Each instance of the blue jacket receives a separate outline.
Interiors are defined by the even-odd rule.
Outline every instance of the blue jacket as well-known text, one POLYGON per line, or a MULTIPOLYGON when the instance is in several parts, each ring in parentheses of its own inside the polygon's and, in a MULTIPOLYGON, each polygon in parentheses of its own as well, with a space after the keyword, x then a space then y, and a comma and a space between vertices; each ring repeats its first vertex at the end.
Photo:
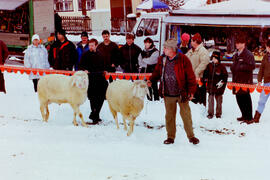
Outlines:
POLYGON ((85 47, 82 46, 82 42, 79 42, 77 45, 76 51, 77 49, 78 59, 76 60, 75 67, 76 72, 78 70, 78 66, 81 59, 83 53, 87 52, 89 49, 89 47, 87 43, 85 47))

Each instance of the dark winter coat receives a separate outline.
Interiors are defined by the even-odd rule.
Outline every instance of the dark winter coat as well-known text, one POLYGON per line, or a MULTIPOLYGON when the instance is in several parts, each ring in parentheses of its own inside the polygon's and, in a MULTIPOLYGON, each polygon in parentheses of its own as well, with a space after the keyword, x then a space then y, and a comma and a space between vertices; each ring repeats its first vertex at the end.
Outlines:
MULTIPOLYGON (((239 56, 237 52, 233 57, 233 63, 231 67, 232 77, 232 82, 237 83, 249 84, 253 84, 253 71, 255 68, 255 60, 253 55, 246 47, 239 56)), ((237 94, 241 94, 246 93, 245 91, 241 90, 239 90, 237 94)), ((233 91, 234 93, 236 92, 234 91, 233 91)))
POLYGON ((105 45, 103 41, 102 43, 99 44, 97 48, 97 51, 100 52, 101 55, 104 60, 105 64, 105 70, 109 72, 115 72, 115 67, 112 67, 112 64, 116 65, 115 66, 119 65, 120 57, 119 49, 116 43, 112 42, 109 43, 109 45, 105 45))
POLYGON ((102 58, 100 53, 96 52, 87 51, 82 55, 81 60, 78 67, 79 70, 86 70, 90 73, 88 75, 89 79, 88 96, 88 97, 90 100, 92 96, 93 97, 97 96, 102 97, 105 99, 105 94, 107 89, 108 83, 105 78, 104 72, 105 70, 104 61, 102 58))
POLYGON ((203 81, 207 83, 207 91, 209 94, 222 95, 223 95, 226 87, 228 76, 227 70, 226 69, 223 65, 219 63, 215 64, 216 63, 210 63, 204 72, 203 79, 203 81), (218 88, 217 89, 217 84, 221 81, 224 83, 222 87, 218 88))
MULTIPOLYGON (((4 42, 0 40, 0 63, 2 66, 5 62, 6 58, 7 58, 9 53, 7 47, 4 42)), ((2 72, 0 70, 0 92, 6 92, 5 87, 4 77, 2 72)))
POLYGON ((87 52, 89 50, 89 46, 87 43, 83 48, 82 42, 79 42, 77 45, 76 51, 77 49, 78 58, 75 64, 75 70, 77 71, 78 70, 78 66, 83 53, 87 52))
POLYGON ((257 80, 258 78, 258 82, 262 82, 263 79, 264 83, 269 83, 270 81, 270 53, 266 53, 268 54, 265 54, 261 63, 260 69, 258 75, 257 80))
MULTIPOLYGON (((197 86, 195 74, 194 74, 191 63, 187 56, 181 53, 177 53, 178 58, 175 61, 174 71, 176 76, 177 81, 180 91, 181 97, 186 100, 187 100, 189 94, 195 94, 197 86)), ((158 62, 151 77, 150 76, 150 81, 151 81, 155 82, 159 80, 161 81, 159 91, 159 92, 162 98, 163 97, 163 93, 162 93, 164 86, 163 88, 164 83, 162 77, 164 77, 163 72, 164 74, 163 65, 164 60, 168 57, 161 56, 158 58, 158 62)))
POLYGON ((72 70, 78 57, 75 45, 70 41, 69 40, 65 40, 63 43, 59 42, 55 45, 52 50, 53 56, 53 60, 51 63, 53 64, 52 67, 57 70, 72 70))
POLYGON ((138 57, 141 52, 141 48, 134 44, 134 43, 129 46, 130 45, 126 44, 122 47, 120 48, 121 62, 121 66, 124 70, 124 72, 129 73, 138 73, 138 66, 139 68, 138 61, 138 57))

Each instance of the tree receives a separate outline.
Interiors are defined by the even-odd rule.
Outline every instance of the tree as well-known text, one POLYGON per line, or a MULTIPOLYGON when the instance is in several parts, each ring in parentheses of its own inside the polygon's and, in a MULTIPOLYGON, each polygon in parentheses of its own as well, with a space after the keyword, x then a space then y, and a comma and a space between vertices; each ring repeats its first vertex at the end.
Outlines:
POLYGON ((179 9, 179 7, 184 5, 186 1, 187 0, 159 0, 165 3, 171 7, 173 8, 171 9, 179 9))

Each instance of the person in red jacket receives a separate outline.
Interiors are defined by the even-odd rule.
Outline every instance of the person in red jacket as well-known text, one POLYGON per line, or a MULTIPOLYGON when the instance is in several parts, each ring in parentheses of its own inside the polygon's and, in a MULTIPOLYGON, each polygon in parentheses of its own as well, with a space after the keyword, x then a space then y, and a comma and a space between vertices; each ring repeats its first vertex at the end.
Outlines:
MULTIPOLYGON (((5 62, 6 58, 7 58, 9 53, 7 47, 4 42, 0 40, 0 63, 2 66, 5 62)), ((2 72, 0 70, 0 92, 2 92, 6 93, 5 85, 4 76, 2 72)))
POLYGON ((188 101, 192 99, 197 87, 196 78, 194 73, 192 67, 190 60, 185 55, 181 53, 177 53, 177 41, 173 39, 168 39, 164 44, 164 55, 160 56, 150 79, 148 82, 149 87, 153 82, 160 81, 160 86, 159 90, 160 96, 164 98, 166 113, 165 117, 166 121, 167 138, 164 142, 164 144, 173 144, 175 139, 176 131, 176 115, 177 103, 180 107, 180 114, 184 124, 184 128, 190 143, 198 144, 200 140, 195 137, 193 132, 191 112, 188 101))

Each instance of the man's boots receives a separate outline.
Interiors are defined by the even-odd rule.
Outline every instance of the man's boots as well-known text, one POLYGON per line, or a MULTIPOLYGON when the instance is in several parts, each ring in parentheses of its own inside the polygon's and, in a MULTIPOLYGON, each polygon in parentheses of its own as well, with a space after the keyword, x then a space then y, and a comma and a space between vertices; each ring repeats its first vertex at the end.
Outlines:
POLYGON ((250 124, 255 123, 259 123, 259 122, 261 115, 258 111, 256 111, 253 119, 249 121, 244 121, 245 123, 250 124))
POLYGON ((257 110, 255 113, 254 119, 253 117, 253 121, 256 123, 260 123, 259 122, 261 115, 257 110))

